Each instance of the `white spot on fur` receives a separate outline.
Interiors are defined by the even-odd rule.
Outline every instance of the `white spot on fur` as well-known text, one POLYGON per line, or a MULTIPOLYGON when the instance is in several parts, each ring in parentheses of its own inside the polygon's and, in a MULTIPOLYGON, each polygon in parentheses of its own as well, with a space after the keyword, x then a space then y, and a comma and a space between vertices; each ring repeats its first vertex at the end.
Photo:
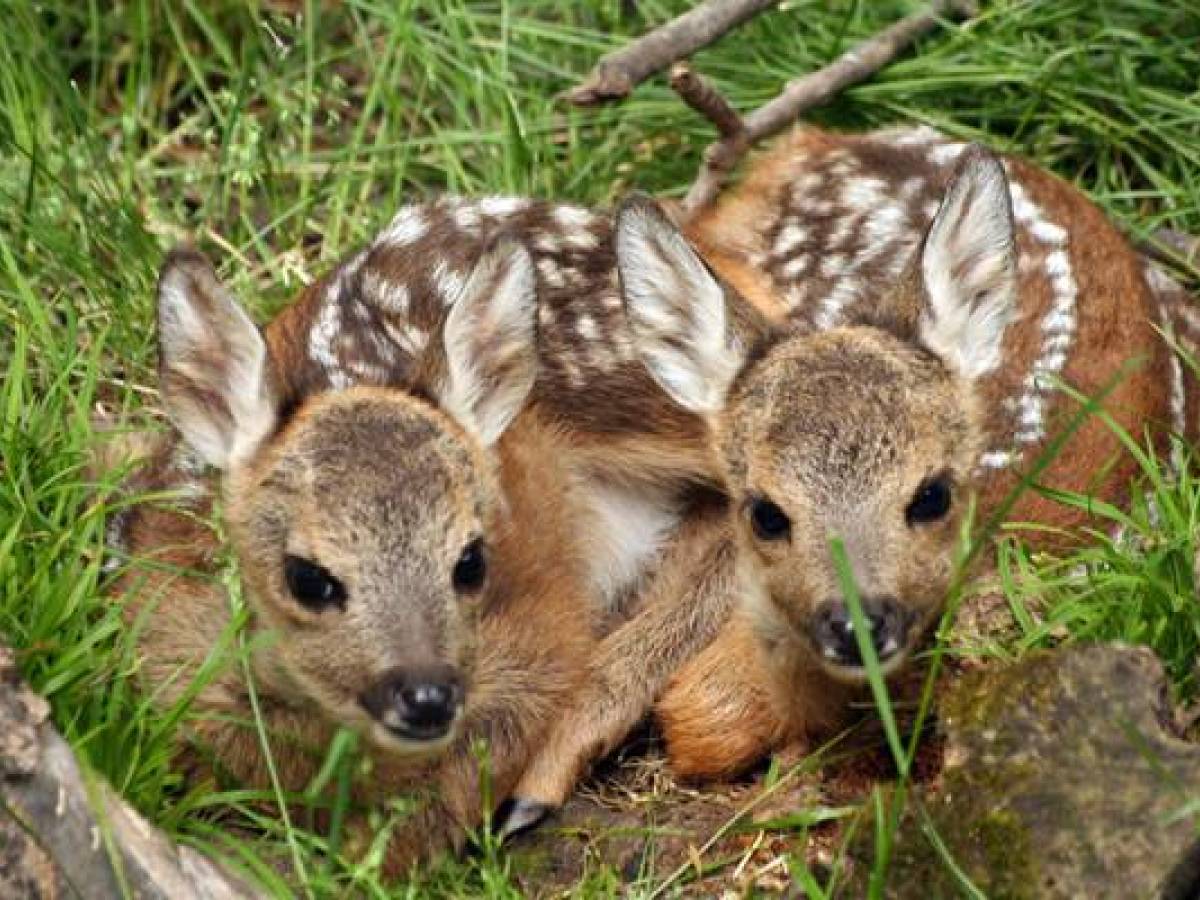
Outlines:
MULTIPOLYGON (((882 204, 877 210, 866 216, 863 225, 863 258, 861 262, 877 259, 890 244, 906 232, 905 226, 906 212, 905 208, 897 204, 882 204)), ((894 255, 899 256, 899 250, 903 249, 906 255, 912 246, 910 242, 905 242, 902 248, 898 248, 894 255)))
POLYGON ((417 205, 410 205, 400 209, 389 224, 380 234, 374 243, 378 245, 385 245, 402 246, 413 243, 421 239, 428 231, 430 224, 424 208, 417 205))
POLYGON ((517 197, 491 196, 482 198, 478 202, 478 209, 485 215, 501 218, 511 216, 528 208, 530 202, 526 199, 517 197))
POLYGON ((575 249, 584 250, 591 250, 598 246, 599 242, 598 238, 591 230, 574 230, 564 235, 564 243, 575 249))
POLYGON ((1065 246, 1067 241, 1067 233, 1065 229, 1054 223, 1039 218, 1034 220, 1030 226, 1030 232, 1034 239, 1044 244, 1052 246, 1065 246))
POLYGON ((781 278, 787 281, 793 281, 798 280, 807 274, 812 264, 812 257, 808 254, 800 254, 795 257, 787 261, 780 269, 780 274, 781 278))
POLYGON ((373 269, 366 269, 361 276, 362 291, 374 306, 387 313, 403 316, 408 314, 410 300, 410 292, 406 284, 388 279, 373 269))
POLYGON ((478 234, 481 224, 481 212, 477 205, 468 201, 458 205, 453 214, 453 220, 458 229, 472 235, 478 234))
POLYGON ((841 194, 841 201, 843 205, 856 212, 869 214, 889 200, 887 193, 887 184, 884 180, 871 176, 862 176, 847 181, 843 186, 841 194))
POLYGON ((936 141, 944 140, 944 136, 933 128, 923 125, 914 127, 904 126, 883 130, 874 135, 879 142, 899 147, 922 147, 936 141))
POLYGON ((540 258, 537 262, 537 270, 547 285, 553 288, 562 288, 565 284, 565 280, 562 272, 560 268, 552 259, 546 258, 540 258))
POLYGON ((553 209, 552 216, 561 227, 568 232, 586 230, 592 223, 595 215, 590 211, 581 207, 565 205, 560 205, 553 209))
POLYGON ((935 165, 944 166, 954 162, 962 155, 968 145, 961 143, 944 143, 931 148, 927 155, 928 160, 935 165))
POLYGON ((1008 451, 990 451, 985 453, 980 457, 979 464, 982 468, 989 469, 1001 469, 1006 468, 1012 463, 1013 459, 1012 453, 1008 451))
POLYGON ((782 228, 776 240, 773 250, 773 255, 780 258, 789 256, 808 239, 809 231, 795 219, 790 219, 786 225, 782 228))
POLYGON ((599 334, 595 319, 586 313, 577 318, 576 327, 577 332, 582 339, 586 341, 592 341, 596 340, 599 334))
POLYGON ((417 356, 424 350, 428 342, 428 333, 409 322, 384 320, 384 330, 395 344, 402 350, 412 356, 417 356))
POLYGON ((351 379, 342 369, 334 348, 341 326, 341 310, 340 303, 341 279, 337 276, 324 293, 318 314, 314 323, 310 330, 308 349, 310 358, 322 367, 334 388, 343 389, 351 385, 351 379))
POLYGON ((431 275, 432 281, 443 305, 452 305, 460 299, 466 284, 466 278, 461 274, 451 269, 444 260, 438 260, 434 265, 431 275))
MULTIPOLYGON (((533 244, 535 249, 541 253, 552 255, 560 253, 562 249, 562 244, 560 235, 554 232, 548 231, 543 231, 535 237, 533 244)), ((543 259, 539 263, 548 261, 543 259)))
POLYGON ((844 269, 847 263, 846 257, 843 254, 831 253, 822 258, 820 265, 820 272, 823 277, 829 279, 836 278, 844 269))

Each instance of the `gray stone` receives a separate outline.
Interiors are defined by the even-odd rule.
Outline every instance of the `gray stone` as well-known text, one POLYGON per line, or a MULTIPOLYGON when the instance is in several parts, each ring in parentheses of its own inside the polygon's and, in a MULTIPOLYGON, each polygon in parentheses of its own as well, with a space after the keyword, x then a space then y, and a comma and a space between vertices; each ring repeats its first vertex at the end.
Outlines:
MULTIPOLYGON (((1087 898, 1194 897, 1200 895, 1200 806, 1188 812, 1187 805, 1200 800, 1200 748, 1175 736, 1163 668, 1150 650, 1117 645, 1093 645, 1033 654, 1013 666, 973 673, 950 691, 939 708, 946 741, 945 771, 936 786, 916 790, 899 833, 886 879, 888 896, 920 898, 970 896, 970 891, 945 857, 981 892, 991 898, 1087 898), (929 836, 931 828, 945 847, 943 853, 929 836)), ((855 854, 859 879, 870 869, 871 825, 865 822, 855 854)))

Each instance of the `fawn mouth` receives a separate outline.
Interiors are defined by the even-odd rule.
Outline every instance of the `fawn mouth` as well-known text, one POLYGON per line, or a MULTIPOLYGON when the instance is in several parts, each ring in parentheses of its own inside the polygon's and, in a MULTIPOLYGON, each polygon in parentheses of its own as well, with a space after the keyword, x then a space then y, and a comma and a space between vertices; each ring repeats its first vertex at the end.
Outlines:
POLYGON ((452 743, 457 736, 461 712, 461 707, 448 722, 418 725, 404 722, 397 716, 386 714, 380 718, 373 719, 373 727, 378 743, 393 750, 405 753, 422 755, 435 752, 452 743))
MULTIPOLYGON (((836 681, 851 685, 863 685, 869 681, 869 669, 859 660, 849 660, 841 658, 829 648, 817 647, 821 669, 836 681)), ((890 677, 905 665, 909 657, 908 646, 899 646, 887 655, 878 654, 879 670, 884 679, 890 677)))

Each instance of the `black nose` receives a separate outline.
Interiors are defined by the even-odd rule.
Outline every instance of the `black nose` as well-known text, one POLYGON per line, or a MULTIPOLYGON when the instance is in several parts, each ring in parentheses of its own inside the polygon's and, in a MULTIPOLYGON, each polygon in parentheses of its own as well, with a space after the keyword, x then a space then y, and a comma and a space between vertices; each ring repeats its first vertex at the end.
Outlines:
MULTIPOLYGON (((863 661, 849 608, 841 599, 825 601, 817 610, 812 627, 812 636, 822 656, 827 660, 841 666, 862 667, 863 661)), ((900 603, 891 597, 864 598, 861 603, 870 632, 871 642, 879 662, 885 662, 900 653, 905 644, 910 617, 900 603)))
POLYGON ((415 668, 402 668, 389 671, 361 696, 361 702, 365 709, 392 732, 408 740, 427 741, 439 739, 447 734, 463 702, 462 681, 455 669, 445 664, 415 668))

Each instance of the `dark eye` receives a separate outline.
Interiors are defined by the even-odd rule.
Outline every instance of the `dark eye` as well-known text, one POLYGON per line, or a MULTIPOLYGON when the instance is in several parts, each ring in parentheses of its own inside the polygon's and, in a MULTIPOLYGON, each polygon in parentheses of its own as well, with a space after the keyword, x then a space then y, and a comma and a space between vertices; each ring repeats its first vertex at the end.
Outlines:
POLYGON ((465 593, 477 591, 482 585, 486 576, 487 567, 482 539, 476 539, 467 545, 462 552, 453 570, 452 581, 455 590, 465 593))
POLYGON ((790 534, 790 520, 781 508, 770 500, 762 498, 752 500, 749 511, 752 527, 755 534, 760 540, 771 541, 787 539, 790 534))
POLYGON ((951 507, 952 493, 949 478, 943 475, 926 480, 916 491, 905 512, 906 522, 911 525, 935 522, 945 517, 951 507))
POLYGON ((289 590, 298 602, 310 610, 319 612, 333 605, 344 607, 346 596, 345 589, 339 580, 323 567, 316 563, 296 556, 286 555, 284 562, 284 575, 289 590))

